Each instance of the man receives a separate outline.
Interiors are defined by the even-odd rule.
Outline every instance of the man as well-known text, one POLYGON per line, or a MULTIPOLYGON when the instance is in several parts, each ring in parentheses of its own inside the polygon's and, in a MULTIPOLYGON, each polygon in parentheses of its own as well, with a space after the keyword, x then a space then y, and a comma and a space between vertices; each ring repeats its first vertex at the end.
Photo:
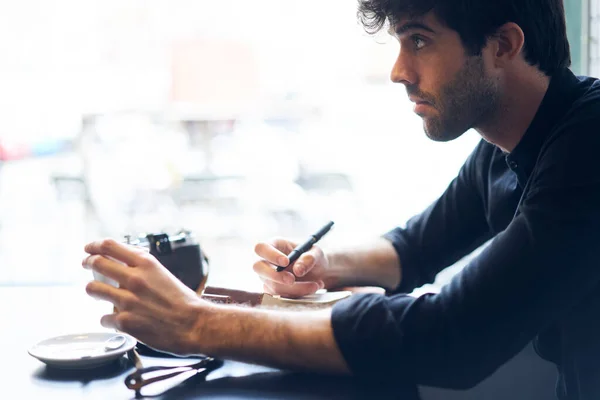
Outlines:
POLYGON ((114 303, 121 311, 101 318, 104 326, 118 328, 159 349, 179 353, 200 353, 296 369, 355 375, 369 379, 405 380, 419 384, 453 388, 471 388, 533 341, 540 356, 557 364, 560 375, 556 393, 560 399, 597 399, 600 395, 600 159, 595 155, 600 147, 600 84, 591 78, 577 78, 568 70, 570 59, 562 0, 508 0, 493 2, 482 0, 360 0, 359 17, 369 31, 377 31, 388 23, 401 48, 390 78, 405 86, 429 138, 440 141, 452 140, 472 127, 484 137, 440 199, 407 224, 360 248, 326 254, 316 245, 284 272, 275 272, 274 265, 288 265, 287 255, 296 243, 281 239, 255 246, 260 259, 253 267, 264 282, 266 291, 297 297, 324 287, 375 285, 388 289, 387 295, 360 294, 336 304, 331 311, 291 314, 220 306, 201 301, 147 254, 109 240, 88 244, 85 265, 121 282, 120 290, 94 281, 87 286, 88 294, 114 303), (439 293, 414 298, 403 294, 431 280, 441 270, 493 238, 490 244, 439 293), (109 258, 125 262, 131 268, 123 268, 109 258))

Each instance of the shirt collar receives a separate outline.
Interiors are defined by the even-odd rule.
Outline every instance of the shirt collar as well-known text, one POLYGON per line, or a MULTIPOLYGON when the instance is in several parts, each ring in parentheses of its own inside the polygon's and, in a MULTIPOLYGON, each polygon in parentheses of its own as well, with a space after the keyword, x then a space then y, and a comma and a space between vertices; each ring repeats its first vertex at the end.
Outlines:
POLYGON ((524 187, 532 172, 542 146, 550 134, 553 128, 564 116, 567 113, 575 99, 577 85, 579 82, 578 78, 568 69, 563 69, 552 75, 548 89, 532 122, 521 140, 512 152, 506 156, 506 161, 510 169, 515 172, 520 185, 524 187))

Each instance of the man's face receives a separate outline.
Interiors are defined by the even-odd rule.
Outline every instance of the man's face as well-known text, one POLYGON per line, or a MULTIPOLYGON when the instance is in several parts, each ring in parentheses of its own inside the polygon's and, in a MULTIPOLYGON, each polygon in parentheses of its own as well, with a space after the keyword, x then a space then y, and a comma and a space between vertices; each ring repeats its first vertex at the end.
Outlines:
POLYGON ((390 32, 400 42, 400 52, 391 74, 392 81, 404 84, 410 99, 415 103, 415 113, 422 117, 425 131, 428 137, 436 141, 447 141, 455 139, 471 128, 475 127, 490 117, 498 102, 499 91, 497 82, 487 74, 483 56, 468 56, 458 33, 442 25, 431 12, 418 19, 402 19, 391 28, 390 32))

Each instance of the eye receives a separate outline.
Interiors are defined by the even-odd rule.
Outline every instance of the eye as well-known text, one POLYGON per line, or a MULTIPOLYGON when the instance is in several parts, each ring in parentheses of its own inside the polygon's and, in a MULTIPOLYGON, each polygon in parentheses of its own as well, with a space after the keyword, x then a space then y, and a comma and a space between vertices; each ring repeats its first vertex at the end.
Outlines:
POLYGON ((413 41, 414 47, 417 50, 421 50, 424 46, 425 48, 426 43, 425 39, 420 36, 419 36, 416 35, 411 37, 412 41, 413 41))

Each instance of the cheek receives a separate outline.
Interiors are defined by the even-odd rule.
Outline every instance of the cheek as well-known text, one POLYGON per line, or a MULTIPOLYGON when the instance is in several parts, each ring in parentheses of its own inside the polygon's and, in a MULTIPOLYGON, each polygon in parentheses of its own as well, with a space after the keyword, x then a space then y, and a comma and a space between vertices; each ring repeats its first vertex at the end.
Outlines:
POLYGON ((431 57, 421 60, 420 65, 420 72, 421 70, 419 88, 422 92, 434 97, 439 100, 439 96, 443 93, 445 87, 451 83, 461 68, 456 59, 447 59, 447 57, 431 57))

